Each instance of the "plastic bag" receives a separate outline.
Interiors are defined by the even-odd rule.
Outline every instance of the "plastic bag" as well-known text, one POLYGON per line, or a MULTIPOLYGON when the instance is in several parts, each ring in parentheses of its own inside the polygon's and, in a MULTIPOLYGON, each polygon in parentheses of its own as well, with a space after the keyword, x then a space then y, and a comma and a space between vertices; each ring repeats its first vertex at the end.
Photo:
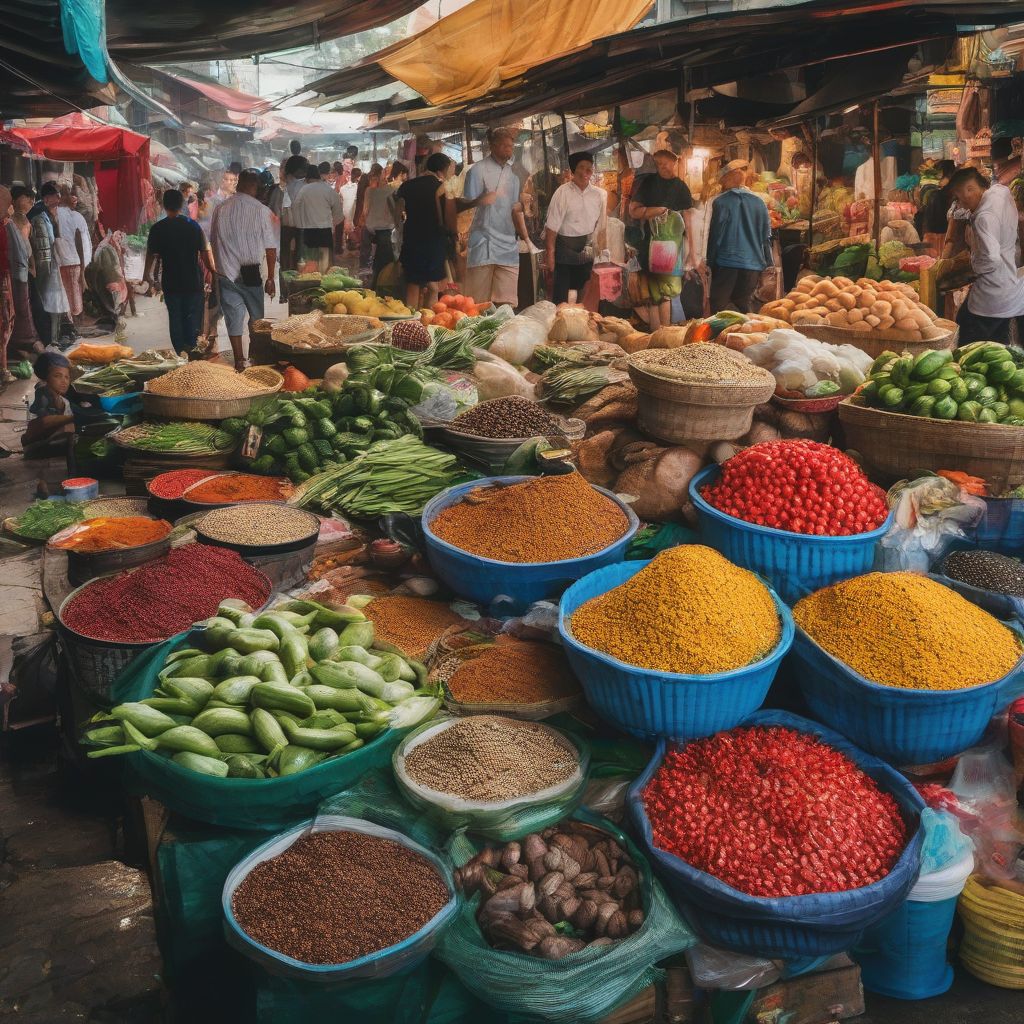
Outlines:
POLYGON ((551 302, 547 300, 542 300, 523 310, 518 316, 532 319, 544 325, 545 331, 545 337, 550 329, 555 317, 557 307, 551 302))
POLYGON ((517 366, 525 364, 532 357, 536 347, 546 342, 548 331, 543 321, 522 314, 508 321, 499 328, 492 343, 488 349, 491 354, 517 366))
POLYGON ((775 961, 724 950, 699 942, 686 951, 687 964, 694 983, 698 988, 716 990, 751 990, 768 986, 780 978, 779 968, 775 961))
POLYGON ((394 751, 392 765, 398 789, 404 799, 446 834, 464 828, 494 840, 505 841, 531 831, 539 831, 566 816, 580 803, 585 789, 589 768, 589 747, 581 739, 544 725, 570 746, 576 749, 579 766, 568 779, 539 792, 497 803, 484 803, 468 800, 425 787, 413 780, 405 770, 405 759, 416 746, 452 725, 457 719, 447 716, 440 716, 409 733, 394 751))
POLYGON ((535 386, 529 381, 511 364, 486 350, 477 350, 477 360, 473 373, 477 386, 479 401, 483 402, 495 398, 514 395, 531 400, 536 400, 535 386))
POLYGON ((420 401, 408 411, 424 423, 449 423, 463 410, 476 404, 479 399, 476 384, 473 378, 464 374, 453 372, 445 375, 445 381, 428 382, 424 387, 420 401))
POLYGON ((904 571, 926 572, 941 561, 955 541, 966 540, 966 532, 984 516, 985 504, 982 499, 966 494, 953 482, 939 476, 926 476, 902 485, 896 485, 890 493, 897 495, 893 527, 880 540, 876 549, 876 569, 883 571, 904 571))
POLYGON ((956 818, 948 812, 935 810, 927 806, 922 812, 921 817, 924 840, 922 849, 921 876, 936 872, 962 859, 973 850, 973 842, 963 834, 956 818))
MULTIPOLYGON (((588 948, 555 961, 492 948, 481 933, 475 917, 479 895, 465 902, 434 952, 436 956, 456 974, 467 989, 499 1011, 517 1011, 527 1020, 572 1021, 576 1024, 596 1021, 663 976, 653 964, 692 945, 696 939, 670 902, 643 855, 626 835, 607 821, 582 810, 573 817, 607 831, 628 852, 639 872, 646 920, 636 933, 607 947, 588 948)), ((461 833, 453 837, 447 849, 453 863, 463 864, 479 849, 461 833)))
POLYGON ((329 983, 371 978, 386 978, 412 967, 427 957, 458 909, 459 899, 455 889, 450 865, 446 859, 397 831, 364 820, 336 815, 320 815, 269 840, 242 859, 227 876, 222 892, 222 908, 225 919, 225 932, 229 945, 273 974, 305 981, 329 983), (445 881, 450 895, 448 903, 418 931, 394 945, 343 964, 308 964, 261 945, 244 932, 235 919, 232 910, 232 899, 235 891, 256 865, 280 855, 306 834, 325 831, 343 831, 356 832, 391 840, 409 848, 431 862, 445 881))

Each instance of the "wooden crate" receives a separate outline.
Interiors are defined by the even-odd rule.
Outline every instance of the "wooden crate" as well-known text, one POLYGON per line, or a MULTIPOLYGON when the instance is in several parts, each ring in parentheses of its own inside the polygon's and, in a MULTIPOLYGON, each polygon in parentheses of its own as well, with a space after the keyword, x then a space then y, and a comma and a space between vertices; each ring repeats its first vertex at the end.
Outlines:
POLYGON ((844 961, 841 966, 779 981, 758 991, 747 1015, 747 1024, 771 1024, 784 1019, 787 1024, 828 1024, 833 1021, 853 1018, 865 1013, 864 997, 859 966, 844 956, 831 962, 844 961))

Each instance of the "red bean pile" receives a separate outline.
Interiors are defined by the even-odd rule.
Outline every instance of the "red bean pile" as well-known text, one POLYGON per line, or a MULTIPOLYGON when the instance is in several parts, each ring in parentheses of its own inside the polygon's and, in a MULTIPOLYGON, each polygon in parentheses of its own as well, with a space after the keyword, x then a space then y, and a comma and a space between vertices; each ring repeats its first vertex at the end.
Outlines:
POLYGON ((63 611, 62 622, 66 627, 84 636, 112 642, 141 643, 161 641, 214 614, 221 601, 228 598, 241 599, 256 609, 266 602, 271 588, 269 578, 243 561, 237 553, 228 549, 193 543, 172 550, 165 556, 147 563, 137 569, 87 584, 63 611))
POLYGON ((304 835, 283 853, 254 867, 234 892, 231 911, 243 931, 263 945, 307 964, 342 964, 394 945, 423 928, 449 901, 451 895, 443 878, 427 859, 393 840, 354 832, 332 831, 304 835))
POLYGON ((751 523, 791 532, 823 536, 847 536, 871 531, 884 523, 888 513, 884 492, 870 482, 857 463, 836 448, 808 440, 779 440, 759 443, 743 450, 723 463, 719 481, 702 489, 702 497, 719 511, 751 523))
POLYGON ((654 845, 747 894, 760 897, 791 896, 851 890, 873 883, 889 873, 907 842, 907 829, 895 800, 844 755, 809 735, 781 727, 752 727, 732 729, 669 751, 643 792, 643 802, 653 830, 654 845))

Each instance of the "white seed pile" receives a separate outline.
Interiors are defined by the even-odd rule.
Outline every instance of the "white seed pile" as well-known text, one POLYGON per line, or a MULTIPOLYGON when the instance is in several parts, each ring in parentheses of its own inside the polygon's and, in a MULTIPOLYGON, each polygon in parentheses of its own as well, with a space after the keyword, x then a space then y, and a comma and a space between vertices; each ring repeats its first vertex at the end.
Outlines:
POLYGON ((268 503, 245 503, 209 511, 199 522, 198 527, 201 533, 214 540, 242 545, 259 546, 289 543, 311 536, 317 531, 309 513, 288 506, 268 503))

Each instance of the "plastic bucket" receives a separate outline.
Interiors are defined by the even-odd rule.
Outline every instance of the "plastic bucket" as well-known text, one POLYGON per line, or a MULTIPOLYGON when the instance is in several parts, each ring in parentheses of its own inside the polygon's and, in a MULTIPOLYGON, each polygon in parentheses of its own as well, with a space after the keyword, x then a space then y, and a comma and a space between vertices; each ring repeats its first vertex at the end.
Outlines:
POLYGON ((425 508, 421 520, 430 564, 439 578, 455 593, 486 606, 498 598, 507 598, 511 604, 520 610, 538 601, 559 595, 566 587, 594 570, 623 560, 627 547, 639 527, 639 519, 629 506, 611 492, 599 487, 593 488, 613 501, 627 517, 627 529, 621 537, 602 551, 579 558, 543 563, 508 563, 472 554, 442 540, 432 532, 430 525, 442 510, 459 503, 470 490, 496 483, 517 483, 535 478, 528 476, 502 476, 472 481, 452 487, 435 497, 425 508))
POLYGON ((797 682, 813 715, 869 752, 897 765, 921 765, 942 761, 978 743, 992 717, 1024 689, 1024 655, 1001 680, 961 690, 920 690, 886 686, 868 680, 822 649, 807 633, 797 626, 792 656, 797 682))
POLYGON ((853 950, 854 959, 860 964, 863 985, 867 990, 894 998, 914 1000, 927 998, 945 993, 952 984, 954 973, 946 958, 948 938, 955 914, 958 898, 973 868, 974 861, 972 854, 945 869, 921 876, 906 902, 884 920, 866 931, 858 947, 853 950))
POLYGON ((689 495, 697 513, 703 542, 717 550, 734 563, 762 575, 788 604, 792 604, 804 596, 832 583, 868 572, 873 566, 876 545, 893 525, 893 512, 878 529, 852 536, 831 537, 795 533, 749 523, 719 511, 701 496, 700 489, 716 480, 720 472, 719 466, 709 466, 694 476, 689 483, 689 495))
POLYGON ((761 660, 731 671, 704 676, 655 671, 631 666, 611 656, 584 646, 572 636, 570 618, 583 603, 624 583, 650 563, 646 561, 633 561, 596 570, 573 585, 563 596, 560 604, 558 628, 570 664, 585 692, 588 702, 599 714, 624 732, 646 739, 665 737, 682 742, 734 727, 762 705, 782 660, 793 642, 794 628, 791 613, 776 595, 772 594, 782 623, 781 639, 773 651, 761 660))
POLYGON ((848 950, 858 942, 865 929, 881 921, 904 902, 918 877, 922 843, 920 818, 924 802, 907 780, 885 763, 857 749, 841 736, 806 719, 781 711, 757 711, 741 724, 751 726, 779 726, 810 734, 847 756, 896 800, 911 829, 908 842, 890 873, 875 883, 850 891, 775 898, 755 897, 742 892, 654 845, 651 825, 642 800, 643 790, 662 762, 667 747, 662 740, 649 764, 627 793, 627 811, 644 848, 671 896, 697 931, 711 944, 755 956, 786 960, 833 955, 848 950))
MULTIPOLYGON (((225 933, 229 944, 271 973, 286 977, 327 984, 371 978, 385 978, 414 967, 426 958, 457 911, 459 903, 449 866, 438 856, 400 833, 364 820, 334 815, 323 815, 307 821, 271 839, 257 848, 234 867, 228 875, 222 891, 222 905, 225 921, 225 933), (306 833, 323 831, 358 832, 392 840, 419 854, 432 863, 446 883, 450 896, 448 903, 425 926, 395 945, 342 964, 308 964, 273 950, 252 939, 239 925, 233 914, 232 903, 234 892, 254 867, 281 854, 306 833)), ((341 894, 324 894, 341 899, 341 894)))

